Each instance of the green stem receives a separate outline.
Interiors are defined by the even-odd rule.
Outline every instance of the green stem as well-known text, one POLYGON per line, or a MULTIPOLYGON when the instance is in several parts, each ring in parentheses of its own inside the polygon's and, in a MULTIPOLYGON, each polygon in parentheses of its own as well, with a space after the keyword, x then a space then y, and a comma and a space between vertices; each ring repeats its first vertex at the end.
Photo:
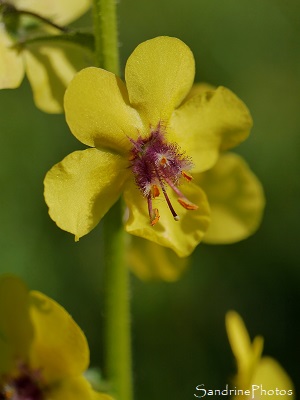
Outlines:
POLYGON ((96 65, 118 75, 119 75, 119 61, 118 40, 117 27, 116 4, 116 0, 94 0, 93 3, 94 27, 96 54, 96 65))
POLYGON ((105 327, 106 351, 106 372, 112 387, 112 393, 117 400, 132 400, 131 356, 130 315, 129 286, 129 276, 128 269, 125 263, 125 232, 121 221, 122 213, 121 201, 119 201, 109 212, 104 221, 104 245, 106 270, 105 277, 106 307, 106 323, 105 327))
MULTIPOLYGON (((104 219, 105 286, 105 315, 106 319, 105 330, 106 374, 112 388, 112 393, 117 400, 132 400, 131 355, 130 316, 129 285, 129 274, 125 259, 125 234, 122 222, 122 206, 120 200, 109 212, 104 219)), ((96 65, 116 74, 119 75, 119 60, 117 26, 116 9, 116 0, 94 0, 93 5, 96 65)))

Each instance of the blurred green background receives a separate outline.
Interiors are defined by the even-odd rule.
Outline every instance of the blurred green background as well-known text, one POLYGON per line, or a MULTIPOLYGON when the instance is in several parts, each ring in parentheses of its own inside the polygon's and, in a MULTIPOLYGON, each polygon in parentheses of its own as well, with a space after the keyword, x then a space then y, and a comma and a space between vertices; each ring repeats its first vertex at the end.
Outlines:
MULTIPOLYGON (((300 4, 298 0, 184 0, 156 0, 146 1, 122 0, 119 5, 120 38, 122 65, 139 42, 160 35, 176 36, 186 42, 194 52, 197 68, 197 80, 228 87, 246 102, 254 118, 254 128, 249 139, 235 151, 244 156, 263 183, 267 199, 267 207, 261 229, 250 239, 231 246, 199 246, 195 251, 192 264, 181 280, 175 283, 154 282, 144 283, 132 276, 132 292, 134 371, 136 398, 146 400, 170 398, 175 400, 192 399, 195 386, 202 383, 211 388, 222 388, 231 378, 235 370, 224 327, 224 315, 230 309, 236 309, 245 319, 251 335, 262 334, 266 340, 264 353, 274 357, 282 364, 293 380, 299 393, 300 359, 299 335, 300 331, 300 267, 299 225, 300 219, 300 156, 300 111, 300 4)), ((103 356, 102 342, 104 280, 101 262, 101 226, 75 244, 71 235, 59 230, 48 216, 43 199, 43 178, 48 169, 70 152, 84 147, 70 134, 63 117, 44 114, 34 107, 29 86, 26 80, 19 90, 0 92, 1 116, 0 120, 1 146, 0 271, 15 273, 24 278, 30 287, 44 292, 58 301, 70 312, 87 335, 91 349, 92 366, 101 365, 103 356)))

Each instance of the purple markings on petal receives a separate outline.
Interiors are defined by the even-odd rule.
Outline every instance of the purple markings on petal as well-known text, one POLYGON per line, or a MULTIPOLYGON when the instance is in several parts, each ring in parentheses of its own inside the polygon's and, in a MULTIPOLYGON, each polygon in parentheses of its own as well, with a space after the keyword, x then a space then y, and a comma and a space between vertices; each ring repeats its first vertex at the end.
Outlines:
POLYGON ((0 386, 0 400, 4 399, 21 400, 43 400, 44 398, 43 391, 40 385, 41 375, 39 371, 31 371, 26 365, 21 365, 19 368, 19 374, 7 380, 3 387, 0 386))

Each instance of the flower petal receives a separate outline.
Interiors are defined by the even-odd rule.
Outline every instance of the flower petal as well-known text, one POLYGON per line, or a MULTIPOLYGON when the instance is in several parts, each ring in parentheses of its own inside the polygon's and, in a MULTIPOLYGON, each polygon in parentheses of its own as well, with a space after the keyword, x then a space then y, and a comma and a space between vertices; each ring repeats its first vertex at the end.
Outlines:
POLYGON ((50 19, 58 24, 66 24, 76 19, 80 16, 87 11, 91 4, 90 0, 27 0, 10 0, 17 8, 22 9, 36 13, 42 16, 50 19))
POLYGON ((252 120, 248 110, 243 102, 229 90, 223 87, 220 87, 215 90, 209 90, 191 98, 173 113, 169 124, 170 140, 178 143, 181 147, 193 160, 195 172, 202 172, 212 167, 218 159, 219 151, 235 146, 248 137, 252 124, 252 120))
POLYGON ((27 288, 21 280, 16 277, 7 275, 0 278, 0 356, 0 380, 2 374, 13 371, 16 366, 16 362, 22 360, 23 362, 27 360, 29 349, 33 336, 33 329, 29 314, 29 293, 27 288))
POLYGON ((171 250, 149 241, 136 236, 131 236, 128 252, 128 262, 131 269, 141 280, 153 280, 176 281, 186 269, 188 264, 188 258, 180 258, 171 250))
POLYGON ((196 82, 198 83, 194 83, 190 91, 184 101, 185 102, 192 98, 193 97, 204 94, 205 92, 215 90, 216 88, 216 87, 208 83, 204 82, 196 82))
POLYGON ((212 167, 218 158, 220 145, 220 137, 216 135, 210 125, 214 123, 210 115, 206 118, 205 114, 207 109, 205 101, 201 101, 205 98, 195 97, 190 100, 177 110, 172 115, 168 129, 169 137, 170 141, 180 144, 181 149, 193 160, 193 167, 192 172, 202 172, 212 167))
POLYGON ((92 396, 92 400, 115 400, 112 397, 106 394, 98 393, 100 392, 93 391, 92 396))
POLYGON ((210 170, 202 174, 198 177, 194 176, 196 180, 207 194, 211 210, 211 223, 205 235, 204 242, 214 244, 223 244, 236 242, 246 238, 255 232, 258 228, 261 222, 265 201, 263 189, 261 184, 242 158, 232 153, 228 153, 221 156, 216 165, 210 170))
POLYGON ((243 364, 247 364, 247 360, 251 357, 252 351, 252 347, 251 340, 243 320, 237 312, 233 311, 229 311, 226 315, 226 325, 227 333, 231 348, 234 355, 238 363, 243 364))
POLYGON ((30 354, 30 366, 34 369, 41 370, 46 384, 50 384, 74 376, 79 375, 88 367, 89 361, 89 348, 85 336, 79 327, 65 309, 53 300, 41 293, 36 291, 30 291, 30 313, 34 328, 35 335, 30 354))
POLYGON ((178 39, 170 37, 158 37, 142 43, 133 51, 127 62, 125 72, 125 77, 129 95, 130 103, 139 111, 143 118, 146 126, 150 125, 155 126, 161 121, 167 123, 172 112, 183 100, 191 88, 194 78, 195 71, 194 58, 192 52, 183 42, 178 39))
POLYGON ((1 56, 0 71, 0 89, 11 88, 15 88, 19 87, 23 79, 24 75, 24 63, 22 55, 17 50, 12 48, 13 42, 5 31, 5 27, 0 24, 0 52, 1 56))
POLYGON ((294 399, 294 388, 293 384, 291 380, 285 371, 279 363, 274 359, 270 357, 263 357, 259 364, 255 370, 253 375, 251 388, 254 386, 260 389, 254 391, 254 397, 251 397, 256 400, 261 399, 260 387, 268 389, 268 399, 274 400, 279 398, 277 393, 276 395, 276 388, 279 388, 281 392, 281 398, 287 399, 294 399), (282 397, 282 393, 286 391, 286 396, 282 397), (288 391, 292 392, 288 395, 287 393, 288 391), (273 390, 274 394, 270 391, 273 390))
MULTIPOLYGON (((95 400, 94 396, 93 391, 88 381, 83 377, 76 377, 74 378, 66 379, 62 381, 55 385, 53 385, 47 393, 45 400, 95 400)), ((103 399, 99 396, 99 400, 103 399)))
POLYGON ((168 193, 170 200, 178 213, 181 221, 174 221, 166 202, 161 195, 153 201, 153 208, 159 208, 160 220, 155 226, 151 226, 147 208, 147 201, 141 194, 136 187, 133 181, 129 181, 126 187, 124 194, 125 201, 129 209, 129 217, 126 226, 126 231, 134 235, 139 236, 163 246, 170 248, 180 257, 185 257, 191 254, 194 249, 202 239, 208 227, 210 220, 210 216, 209 206, 204 192, 193 183, 184 183, 179 187, 190 201, 196 204, 199 208, 196 210, 189 211, 185 209, 178 204, 176 195, 170 190, 168 193))
MULTIPOLYGON (((294 392, 293 384, 286 373, 277 361, 269 357, 261 357, 263 346, 263 338, 259 336, 255 337, 252 345, 249 335, 242 319, 236 311, 231 311, 226 314, 226 327, 229 340, 232 350, 237 362, 238 368, 238 372, 235 381, 235 385, 240 389, 247 390, 252 389, 253 399, 261 399, 260 390, 254 391, 255 385, 259 389, 262 387, 275 392, 276 387, 286 391, 290 390, 294 392)), ((267 397, 276 398, 270 392, 267 397)), ((236 399, 241 397, 235 396, 236 399)))
POLYGON ((217 112, 223 113, 220 118, 223 122, 223 128, 220 133, 221 137, 221 152, 229 149, 235 147, 245 140, 246 140, 249 135, 253 125, 253 121, 249 110, 243 101, 236 96, 233 92, 223 87, 220 87, 215 90, 215 94, 218 94, 215 99, 215 107, 217 112))
POLYGON ((236 384, 242 389, 248 389, 252 379, 253 373, 260 360, 263 348, 263 338, 259 336, 255 337, 253 344, 252 344, 244 322, 238 313, 234 311, 229 311, 226 315, 226 328, 229 341, 231 348, 237 363, 238 371, 236 378, 236 384))
POLYGON ((91 67, 83 70, 78 73, 71 82, 65 94, 65 109, 67 122, 73 134, 83 143, 89 146, 105 148, 110 148, 122 153, 126 152, 130 149, 131 145, 128 137, 137 137, 139 131, 143 130, 140 118, 136 110, 130 107, 126 88, 123 82, 113 74, 100 68, 91 67))
POLYGON ((63 100, 66 88, 69 83, 74 76, 76 72, 89 65, 93 62, 93 54, 87 49, 78 45, 70 43, 65 43, 55 44, 51 43, 47 44, 43 44, 37 43, 29 45, 24 53, 25 55, 27 76, 30 82, 33 92, 36 106, 42 110, 49 113, 63 113, 63 100))
POLYGON ((82 237, 94 228, 109 209, 116 201, 120 195, 123 184, 129 173, 127 167, 129 162, 120 156, 112 153, 101 151, 97 149, 88 149, 86 150, 73 152, 53 167, 47 174, 44 181, 45 189, 44 193, 46 202, 49 207, 49 213, 52 218, 60 228, 74 234, 78 238, 82 237))

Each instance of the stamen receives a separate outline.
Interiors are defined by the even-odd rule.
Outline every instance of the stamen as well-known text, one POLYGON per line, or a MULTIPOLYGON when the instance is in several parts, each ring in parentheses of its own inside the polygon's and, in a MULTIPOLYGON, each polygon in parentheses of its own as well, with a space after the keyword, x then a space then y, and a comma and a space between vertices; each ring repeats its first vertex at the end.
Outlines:
POLYGON ((165 198, 170 210, 175 221, 178 221, 180 218, 176 212, 175 211, 168 196, 165 188, 159 173, 157 169, 155 167, 156 174, 160 184, 162 190, 165 198))
POLYGON ((41 386, 41 378, 39 370, 34 371, 30 370, 27 366, 23 364, 19 366, 19 375, 12 377, 5 377, 8 378, 0 390, 0 400, 44 400, 43 389, 41 386))
POLYGON ((153 226, 158 222, 160 217, 159 212, 159 211, 156 207, 154 210, 153 208, 151 219, 151 226, 153 226))
POLYGON ((147 199, 149 216, 152 227, 158 222, 160 217, 158 209, 153 207, 152 200, 157 198, 162 190, 165 199, 175 221, 179 221, 179 217, 172 205, 167 192, 167 185, 175 192, 178 199, 179 204, 188 210, 196 210, 198 206, 189 201, 181 191, 176 186, 182 177, 188 182, 192 181, 192 177, 188 172, 193 166, 190 158, 183 153, 176 143, 168 143, 165 136, 166 132, 164 127, 159 123, 155 129, 150 127, 150 133, 148 137, 142 137, 140 134, 137 139, 128 138, 132 146, 129 155, 130 162, 135 181, 143 196, 147 199))
POLYGON ((190 182, 193 178, 192 176, 185 171, 181 171, 182 176, 188 181, 190 182))
POLYGON ((152 185, 151 190, 152 197, 155 198, 159 196, 160 194, 160 193, 159 189, 157 185, 152 185))
POLYGON ((178 197, 182 198, 186 198, 185 197, 182 192, 178 189, 170 179, 166 177, 164 177, 164 178, 167 183, 178 196, 178 197))
POLYGON ((129 158, 128 156, 129 161, 133 161, 136 157, 136 155, 132 152, 129 156, 129 158))
POLYGON ((178 196, 178 201, 185 209, 190 210, 197 210, 198 208, 198 206, 193 203, 185 197, 181 191, 176 187, 170 179, 166 178, 165 179, 165 180, 168 184, 178 196))
POLYGON ((13 398, 14 394, 14 392, 13 388, 9 385, 5 384, 7 385, 4 385, 4 392, 1 391, 0 394, 0 399, 8 400, 13 398))
POLYGON ((186 198, 185 197, 183 198, 178 198, 178 201, 185 209, 190 210, 197 210, 198 208, 198 206, 191 202, 186 198))
POLYGON ((150 194, 147 199, 148 203, 148 211, 150 219, 150 223, 152 227, 153 226, 158 222, 160 217, 159 212, 157 208, 153 209, 152 204, 152 200, 150 194))
POLYGON ((167 159, 167 158, 163 156, 160 161, 160 165, 163 166, 165 166, 166 165, 168 160, 167 159))

